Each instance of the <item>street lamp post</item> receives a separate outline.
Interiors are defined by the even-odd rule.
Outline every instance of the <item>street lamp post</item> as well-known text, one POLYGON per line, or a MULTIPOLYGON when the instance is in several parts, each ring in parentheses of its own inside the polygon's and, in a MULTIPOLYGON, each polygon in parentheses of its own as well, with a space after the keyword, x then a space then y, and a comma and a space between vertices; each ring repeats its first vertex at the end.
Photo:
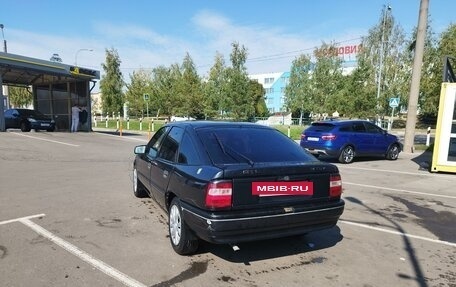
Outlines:
POLYGON ((0 24, 0 28, 2 32, 3 44, 3 49, 6 54, 7 52, 7 42, 4 36, 4 30, 3 32, 4 26, 3 24, 0 24))
MULTIPOLYGON (((8 90, 8 86, 6 85, 3 86, 3 81, 1 73, 0 76, 0 131, 2 132, 6 132, 5 128, 4 111, 5 110, 4 99, 5 96, 8 96, 9 92, 8 90)), ((4 52, 7 53, 7 43, 4 36, 4 25, 0 23, 0 28, 2 33, 3 45, 4 52)))
POLYGON ((77 66, 77 58, 79 53, 83 51, 91 51, 89 52, 93 51, 93 49, 89 49, 83 48, 84 49, 80 49, 76 52, 75 57, 75 66, 77 66))
MULTIPOLYGON (((385 34, 385 30, 387 14, 392 9, 390 5, 389 4, 383 12, 382 27, 382 34, 380 46, 379 68, 378 74, 377 85, 377 110, 379 110, 379 102, 381 87, 382 76, 384 51, 385 34)), ((378 118, 379 122, 381 121, 378 118)))

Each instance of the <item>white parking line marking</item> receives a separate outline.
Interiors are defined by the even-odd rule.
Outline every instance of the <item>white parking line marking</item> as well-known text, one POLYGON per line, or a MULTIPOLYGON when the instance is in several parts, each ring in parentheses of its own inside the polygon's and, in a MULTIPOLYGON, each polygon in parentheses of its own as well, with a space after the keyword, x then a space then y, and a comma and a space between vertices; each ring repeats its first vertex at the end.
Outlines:
POLYGON ((79 147, 79 145, 72 144, 63 142, 57 141, 46 139, 41 138, 27 135, 20 133, 10 132, 13 134, 14 134, 30 138, 39 140, 51 142, 59 144, 71 146, 75 147, 79 147))
POLYGON ((387 233, 404 236, 405 237, 417 239, 427 241, 429 242, 441 244, 449 246, 456 247, 456 243, 445 241, 433 239, 421 236, 414 235, 400 232, 386 229, 358 223, 353 222, 344 220, 339 220, 339 222, 355 226, 369 229, 387 233))
POLYGON ((68 242, 56 236, 39 225, 34 223, 29 219, 46 216, 43 214, 35 215, 8 220, 0 222, 0 225, 16 222, 20 222, 35 231, 35 232, 61 247, 67 251, 78 257, 82 260, 90 264, 107 275, 122 283, 127 286, 134 287, 147 287, 143 284, 123 273, 103 262, 95 258, 94 257, 68 242))
POLYGON ((106 134, 101 132, 95 132, 96 134, 104 136, 114 137, 119 139, 130 140, 145 142, 149 142, 148 141, 147 139, 136 138, 132 138, 124 136, 120 137, 122 136, 110 134, 106 134))
POLYGON ((351 185, 364 187, 371 188, 386 190, 406 193, 423 195, 435 197, 441 197, 445 198, 456 199, 456 196, 443 195, 430 193, 421 192, 413 191, 408 190, 391 188, 379 186, 370 185, 360 184, 348 182, 343 182, 343 184, 346 184, 351 185))
POLYGON ((34 218, 43 217, 46 215, 44 214, 36 214, 38 215, 34 215, 18 218, 4 221, 0 221, 0 225, 8 224, 11 223, 19 221, 22 219, 29 219, 34 218))
POLYGON ((348 167, 345 165, 337 164, 338 168, 342 169, 346 169, 363 170, 367 171, 384 172, 389 173, 402 174, 418 176, 426 176, 437 177, 448 178, 452 176, 452 175, 439 174, 426 172, 420 172, 422 173, 416 172, 409 172, 394 170, 375 169, 371 168, 352 167, 348 167))

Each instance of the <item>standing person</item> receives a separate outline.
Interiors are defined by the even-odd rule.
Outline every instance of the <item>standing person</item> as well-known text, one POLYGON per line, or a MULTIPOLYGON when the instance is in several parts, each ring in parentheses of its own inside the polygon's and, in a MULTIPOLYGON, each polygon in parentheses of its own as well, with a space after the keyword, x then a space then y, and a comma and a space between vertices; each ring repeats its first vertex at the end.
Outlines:
POLYGON ((79 113, 81 110, 78 105, 74 104, 71 110, 72 112, 72 117, 71 132, 77 132, 79 123, 79 113))

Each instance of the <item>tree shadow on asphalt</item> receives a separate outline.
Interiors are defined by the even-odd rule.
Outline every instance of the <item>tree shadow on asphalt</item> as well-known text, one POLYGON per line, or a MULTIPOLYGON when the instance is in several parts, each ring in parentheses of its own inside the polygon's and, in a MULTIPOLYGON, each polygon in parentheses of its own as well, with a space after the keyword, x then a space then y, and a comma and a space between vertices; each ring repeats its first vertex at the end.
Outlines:
POLYGON ((411 159, 414 162, 419 166, 419 170, 426 170, 430 172, 431 168, 432 159, 433 153, 428 151, 426 151, 419 154, 415 157, 411 159))
POLYGON ((427 287, 426 279, 424 275, 423 271, 417 257, 416 258, 416 253, 410 240, 406 235, 406 231, 395 221, 387 217, 380 212, 371 208, 365 204, 360 200, 354 197, 345 197, 344 199, 348 201, 362 206, 374 214, 380 216, 389 222, 395 227, 396 231, 401 233, 404 244, 404 250, 408 253, 411 264, 413 269, 415 273, 415 277, 413 277, 403 273, 398 273, 397 276, 403 279, 408 280, 413 280, 417 282, 419 287, 427 287))
MULTIPOLYGON (((311 232, 305 235, 285 237, 283 238, 242 243, 238 244, 239 250, 235 251, 228 245, 211 244, 201 241, 198 253, 211 253, 227 261, 234 263, 243 263, 248 266, 251 262, 294 255, 304 253, 309 253, 334 246, 343 239, 338 226, 335 226, 329 229, 319 231, 311 232)), ((294 265, 302 265, 314 263, 319 263, 326 260, 319 255, 309 261, 294 262, 294 265)))
MULTIPOLYGON (((117 130, 110 130, 108 131, 96 131, 96 133, 103 134, 111 135, 116 136, 120 136, 120 132, 117 130)), ((128 136, 132 137, 132 136, 136 137, 141 136, 141 134, 129 132, 122 132, 122 136, 128 136)))

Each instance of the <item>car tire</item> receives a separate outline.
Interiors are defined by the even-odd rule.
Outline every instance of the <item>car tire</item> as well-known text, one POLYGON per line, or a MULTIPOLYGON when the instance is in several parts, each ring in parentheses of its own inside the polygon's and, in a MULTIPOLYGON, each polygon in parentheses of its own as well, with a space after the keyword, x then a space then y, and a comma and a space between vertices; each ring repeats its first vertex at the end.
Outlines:
POLYGON ((199 243, 198 239, 188 227, 184 221, 182 214, 182 210, 181 206, 180 201, 176 196, 171 202, 168 214, 168 222, 170 241, 173 248, 175 252, 181 255, 189 255, 195 253, 198 248, 199 243))
POLYGON ((339 161, 340 162, 344 164, 348 164, 352 162, 353 162, 355 156, 355 152, 353 147, 349 145, 345 147, 344 147, 341 152, 338 159, 339 161))
POLYGON ((24 132, 28 132, 32 129, 29 126, 27 122, 21 122, 20 127, 21 131, 24 132))
POLYGON ((148 195, 145 187, 138 178, 138 173, 136 167, 134 167, 133 172, 133 187, 134 195, 139 198, 143 198, 148 197, 148 195))
POLYGON ((386 155, 386 159, 391 160, 397 160, 400 152, 400 149, 398 145, 397 144, 393 144, 388 150, 386 155))

